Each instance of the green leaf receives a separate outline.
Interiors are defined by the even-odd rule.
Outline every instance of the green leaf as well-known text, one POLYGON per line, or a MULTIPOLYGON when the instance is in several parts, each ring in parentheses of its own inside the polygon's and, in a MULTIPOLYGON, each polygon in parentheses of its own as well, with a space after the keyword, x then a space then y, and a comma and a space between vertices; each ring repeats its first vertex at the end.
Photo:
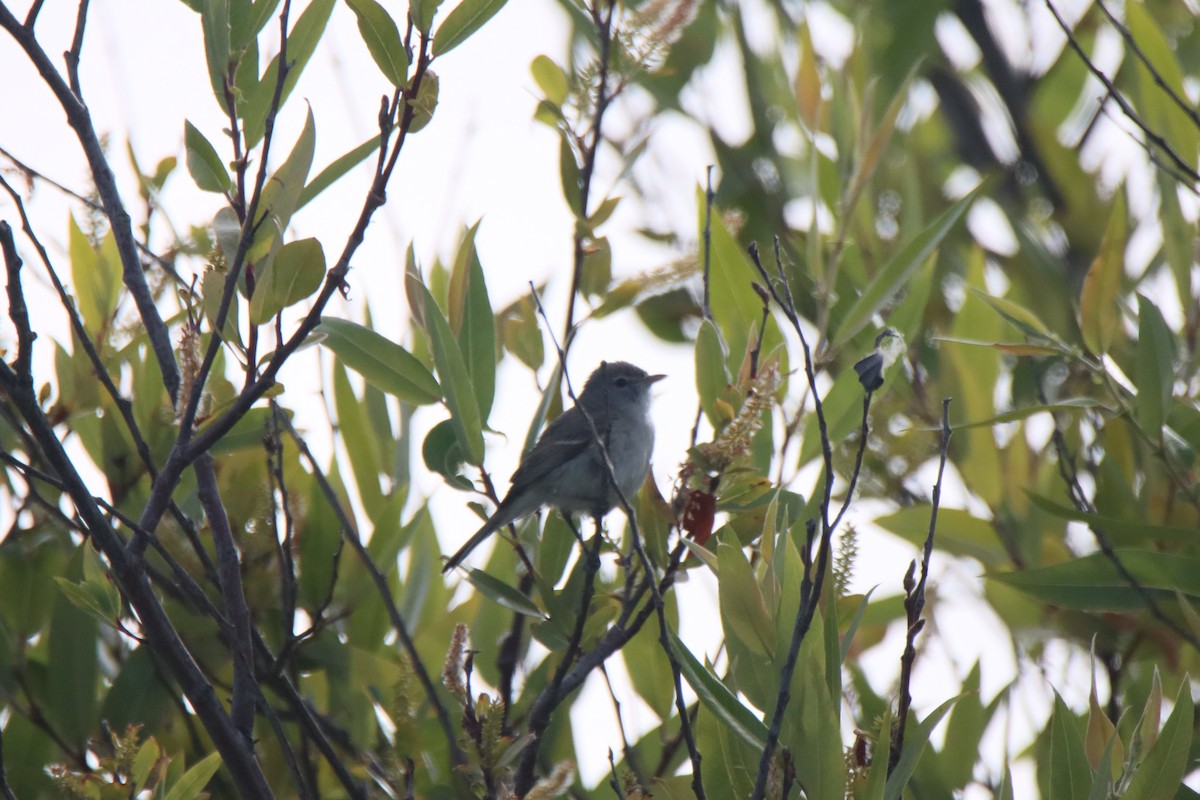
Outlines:
MULTIPOLYGON (((54 601, 49 626, 49 636, 46 669, 46 694, 44 710, 60 736, 73 745, 84 745, 97 723, 99 663, 97 647, 99 633, 98 622, 91 614, 81 609, 65 594, 60 594, 54 601)), ((76 577, 82 574, 83 549, 90 546, 84 543, 77 551, 68 570, 68 577, 76 577)))
MULTIPOLYGON (((1002 573, 988 573, 987 578, 1010 586, 1042 602, 1080 610, 1121 611, 1144 608, 1147 603, 1140 592, 1132 587, 1102 552, 1089 555, 1045 567, 1002 573)), ((1163 604, 1171 604, 1176 590, 1189 597, 1200 597, 1200 558, 1138 549, 1118 548, 1114 552, 1124 567, 1147 593, 1163 604)))
POLYGON ((991 427, 999 424, 1018 421, 1041 412, 1052 412, 1099 408, 1106 408, 1103 404, 1091 397, 1078 397, 1063 400, 1048 404, 1029 406, 1017 409, 981 420, 952 424, 953 429, 957 431, 983 427, 991 427))
POLYGON ((250 306, 250 320, 252 324, 259 325, 267 322, 283 309, 308 297, 319 288, 325 275, 326 265, 323 250, 318 240, 311 238, 285 243, 275 257, 260 271, 250 306))
POLYGON ((363 161, 370 155, 378 150, 380 138, 377 134, 337 159, 324 169, 304 187, 297 204, 297 210, 305 206, 326 189, 363 161))
POLYGON ((1190 689, 1190 682, 1185 674, 1173 710, 1154 744, 1134 775, 1123 800, 1170 800, 1174 798, 1188 769, 1195 708, 1190 689))
POLYGON ((1119 327, 1120 318, 1117 300, 1124 268, 1124 256, 1128 234, 1128 225, 1124 193, 1118 191, 1099 250, 1085 277, 1079 301, 1080 327, 1085 344, 1092 353, 1098 355, 1106 353, 1119 327))
POLYGON ((444 0, 412 0, 409 6, 412 19, 414 25, 420 33, 428 35, 432 27, 432 23, 438 9, 444 0))
POLYGON ((250 302, 250 321, 255 325, 261 325, 289 306, 294 305, 318 289, 325 276, 325 252, 315 238, 287 242, 259 274, 258 282, 254 287, 254 295, 250 302))
POLYGON ((990 717, 980 698, 980 663, 978 659, 962 683, 962 694, 951 713, 948 721, 945 741, 940 760, 944 768, 945 777, 951 789, 958 791, 962 789, 970 782, 980 751, 980 743, 990 717))
POLYGON ((560 139, 559 165, 562 190, 569 209, 578 218, 583 215, 580 182, 580 170, 570 136, 565 130, 559 129, 560 139))
POLYGON ((426 286, 421 284, 420 289, 424 310, 425 322, 445 402, 451 413, 459 443, 468 463, 478 466, 482 463, 484 452, 479 404, 461 351, 446 319, 426 286))
POLYGON ((1139 332, 1135 373, 1137 381, 1137 394, 1134 405, 1139 419, 1151 439, 1157 441, 1172 401, 1174 378, 1175 338, 1156 305, 1139 293, 1139 332))
POLYGON ((310 107, 307 113, 303 129, 290 154, 270 178, 262 192, 257 217, 259 227, 247 256, 248 261, 257 262, 276 250, 298 204, 312 161, 315 145, 315 121, 310 107))
POLYGON ((707 319, 702 321, 696 337, 695 354, 695 366, 696 386, 701 406, 713 429, 718 429, 729 421, 728 415, 719 413, 717 402, 731 382, 727 365, 728 351, 717 327, 712 321, 707 319))
POLYGON ((517 613, 542 620, 549 619, 542 611, 524 595, 506 583, 478 569, 470 568, 466 574, 467 580, 485 596, 504 607, 517 613))
POLYGON ((727 635, 739 638, 753 653, 770 658, 774 652, 774 626, 752 568, 741 548, 722 542, 717 549, 719 569, 719 602, 722 622, 727 635))
POLYGON ((411 133, 415 133, 421 130, 429 123, 438 104, 440 81, 436 73, 431 70, 427 70, 422 77, 416 98, 408 101, 409 106, 413 109, 413 118, 407 130, 411 133))
POLYGON ((381 454, 373 433, 369 430, 364 405, 353 392, 344 364, 338 362, 333 369, 333 385, 334 402, 338 423, 338 432, 349 454, 350 467, 364 508, 371 517, 377 516, 384 499, 380 483, 380 475, 383 470, 381 454))
MULTIPOLYGON (((935 541, 939 549, 951 554, 975 558, 986 566, 997 567, 1007 564, 1010 556, 990 521, 974 517, 967 510, 942 507, 938 513, 938 525, 935 534, 935 541)), ((928 534, 931 510, 929 503, 903 509, 876 519, 875 523, 918 547, 922 545, 928 534)))
POLYGON ((140 746, 134 758, 131 771, 132 784, 131 788, 134 795, 140 792, 149 776, 150 772, 158 761, 160 754, 160 748, 155 738, 150 738, 140 746))
POLYGON ((100 339, 116 308, 121 287, 120 260, 110 233, 100 248, 95 248, 78 226, 73 217, 69 217, 69 245, 68 249, 76 304, 83 319, 85 329, 95 341, 100 339))
POLYGON ((750 709, 743 705, 731 691, 704 666, 695 657, 678 637, 674 630, 669 630, 672 649, 680 665, 682 677, 686 680, 703 705, 725 723, 740 738, 752 747, 762 750, 768 734, 767 727, 750 709))
POLYGON ((834 346, 840 348, 846 344, 865 327, 873 315, 885 306, 909 281, 914 272, 926 261, 932 257, 937 247, 954 227, 982 190, 983 183, 954 204, 911 240, 883 267, 846 311, 833 337, 834 346))
POLYGON ((232 188, 231 180, 216 150, 196 127, 189 121, 185 119, 185 144, 187 168, 197 186, 203 191, 223 193, 232 188))
MULTIPOLYGON (((226 273, 211 268, 206 270, 201 280, 201 307, 210 326, 215 329, 226 281, 226 273)), ((241 338, 238 322, 239 318, 238 308, 240 300, 240 293, 235 291, 232 295, 221 336, 227 341, 233 343, 241 343, 241 338)))
MULTIPOLYGON (((288 34, 286 56, 289 66, 285 76, 280 97, 280 108, 286 102, 322 36, 336 0, 311 0, 288 34)), ((265 124, 276 87, 279 70, 279 59, 277 55, 270 63, 259 81, 245 95, 243 115, 243 132, 248 147, 255 147, 261 140, 265 131, 265 124)))
POLYGON ((564 70, 548 56, 539 55, 531 62, 530 71, 535 81, 547 100, 559 106, 566 100, 569 88, 568 78, 564 70))
POLYGON ((205 54, 211 85, 216 99, 223 112, 228 113, 225 94, 225 82, 229 69, 231 58, 230 0, 203 0, 200 13, 204 37, 205 54))
POLYGON ((393 86, 402 87, 406 85, 409 59, 394 21, 384 8, 375 0, 347 0, 347 3, 357 16, 359 31, 372 57, 384 76, 393 86))
POLYGON ((478 402, 481 419, 485 422, 490 414, 495 392, 496 346, 496 328, 483 270, 475 244, 475 237, 479 227, 477 223, 467 229, 458 251, 450 277, 448 315, 450 327, 456 334, 478 402))
POLYGON ((422 446, 422 458, 427 468, 443 476, 452 486, 469 491, 474 488, 472 483, 459 472, 461 466, 465 462, 452 421, 447 419, 434 425, 424 439, 422 446))
POLYGON ((1025 494, 1039 508, 1059 518, 1085 523, 1101 530, 1120 540, 1127 541, 1131 544, 1147 546, 1155 542, 1168 541, 1184 543, 1194 542, 1197 538, 1195 529, 1161 526, 1137 519, 1130 520, 1079 511, 1075 508, 1062 505, 1026 489, 1025 494))
MULTIPOLYGON (((945 715, 960 698, 956 697, 944 702, 919 723, 906 726, 906 735, 901 755, 887 781, 884 794, 885 800, 899 800, 908 784, 933 731, 945 715)), ((878 756, 886 758, 886 750, 878 756)))
POLYGON ((214 752, 190 768, 168 791, 163 800, 192 800, 199 795, 222 764, 222 759, 219 753, 214 752))
POLYGON ((407 402, 419 405, 434 403, 441 398, 441 388, 425 366, 405 349, 370 329, 347 320, 330 317, 323 317, 315 332, 325 335, 322 342, 348 367, 357 372, 376 387, 407 402))
POLYGON ((447 53, 467 39, 503 8, 508 0, 462 0, 445 18, 435 34, 432 49, 433 55, 437 57, 447 53))
POLYGON ((1058 800, 1086 800, 1093 782, 1092 774, 1086 759, 1083 739, 1080 734, 1075 716, 1055 691, 1055 707, 1050 723, 1049 759, 1044 768, 1050 782, 1050 796, 1058 800))

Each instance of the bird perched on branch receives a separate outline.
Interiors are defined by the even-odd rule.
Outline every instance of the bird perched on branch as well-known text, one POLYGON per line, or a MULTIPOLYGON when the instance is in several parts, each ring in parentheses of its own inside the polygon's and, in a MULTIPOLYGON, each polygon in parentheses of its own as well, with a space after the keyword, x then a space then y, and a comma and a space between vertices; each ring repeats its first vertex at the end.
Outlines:
POLYGON ((523 457, 511 480, 511 487, 489 520, 444 564, 443 573, 459 565, 468 554, 495 531, 548 505, 569 517, 581 512, 599 520, 619 502, 598 442, 603 442, 612 466, 612 478, 628 500, 638 491, 648 472, 655 432, 649 416, 651 386, 666 375, 652 375, 627 362, 603 362, 589 377, 574 406, 550 422, 533 448, 523 457))

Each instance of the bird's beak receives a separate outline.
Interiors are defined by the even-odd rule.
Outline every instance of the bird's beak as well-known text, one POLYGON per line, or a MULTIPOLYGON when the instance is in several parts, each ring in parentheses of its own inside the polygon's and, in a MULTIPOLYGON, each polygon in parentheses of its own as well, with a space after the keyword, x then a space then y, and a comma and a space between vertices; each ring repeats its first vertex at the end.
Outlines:
POLYGON ((653 374, 655 375, 650 375, 644 380, 647 385, 655 383, 667 377, 667 375, 663 374, 653 374))

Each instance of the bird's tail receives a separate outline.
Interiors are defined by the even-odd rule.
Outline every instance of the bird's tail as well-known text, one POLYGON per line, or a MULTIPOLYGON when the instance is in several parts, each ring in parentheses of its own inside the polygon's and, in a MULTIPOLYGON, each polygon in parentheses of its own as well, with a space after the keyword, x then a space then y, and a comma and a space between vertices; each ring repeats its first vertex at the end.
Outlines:
POLYGON ((478 546, 496 531, 503 523, 499 521, 501 519, 499 514, 495 514, 463 545, 452 555, 448 558, 441 571, 445 573, 455 568, 478 546))

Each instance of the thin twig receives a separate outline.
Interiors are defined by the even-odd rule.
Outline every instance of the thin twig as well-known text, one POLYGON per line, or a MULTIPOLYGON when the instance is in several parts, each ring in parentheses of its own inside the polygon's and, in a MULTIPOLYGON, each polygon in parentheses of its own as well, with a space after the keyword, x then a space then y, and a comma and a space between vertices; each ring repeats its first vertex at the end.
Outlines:
MULTIPOLYGON (((582 148, 583 162, 579 172, 580 218, 587 219, 592 184, 598 152, 602 141, 602 124, 604 116, 612 98, 608 84, 613 33, 612 27, 617 5, 616 0, 607 0, 607 16, 602 13, 598 4, 601 0, 593 0, 594 4, 589 4, 588 9, 596 29, 598 40, 598 74, 596 80, 596 100, 589 130, 591 141, 584 146, 584 136, 576 136, 582 148)), ((575 311, 586 253, 584 244, 585 234, 577 224, 573 240, 573 268, 566 320, 563 331, 563 347, 569 350, 576 330, 575 311)))
POLYGON ((30 29, 25 28, 12 14, 6 5, 0 4, 0 24, 19 44, 62 106, 87 158, 95 187, 101 199, 121 259, 124 284, 133 298, 171 398, 176 398, 180 382, 180 375, 168 329, 160 314, 144 273, 133 235, 130 217, 124 206, 105 152, 93 125, 87 107, 60 75, 30 29))
MULTIPOLYGON (((551 333, 551 338, 558 355, 560 367, 569 397, 587 422, 595 444, 599 451, 609 488, 616 496, 628 522, 632 552, 637 554, 647 577, 654 611, 659 621, 659 640, 671 666, 675 691, 675 701, 693 769, 692 786, 698 800, 706 800, 701 773, 701 757, 695 741, 682 691, 682 673, 680 664, 671 644, 662 595, 657 582, 653 579, 654 569, 643 547, 633 507, 617 481, 615 471, 605 442, 587 408, 579 404, 566 365, 566 353, 551 333)), ((535 286, 529 283, 537 309, 550 330, 550 323, 535 286)), ((518 794, 523 794, 532 785, 531 781, 523 786, 519 776, 517 784, 518 794)), ((556 691, 550 695, 556 703, 559 696, 556 691)), ((536 741, 528 747, 533 751, 538 746, 536 741)))
POLYGON ((1045 0, 1045 4, 1066 36, 1069 45, 1077 54, 1091 73, 1098 79, 1120 107, 1122 111, 1147 138, 1151 142, 1164 153, 1179 172, 1187 177, 1193 186, 1200 182, 1200 173, 1171 146, 1162 135, 1156 132, 1138 113, 1106 74, 1100 70, 1085 52, 1072 31, 1051 0, 1045 0))
POLYGON ((342 528, 342 535, 351 545, 368 571, 383 601, 393 627, 396 631, 402 647, 412 663, 413 669, 430 704, 433 708, 447 741, 453 763, 457 765, 466 763, 466 757, 457 742, 457 738, 447 710, 441 699, 417 650, 408 627, 398 609, 386 576, 375 563, 363 543, 335 491, 303 438, 287 418, 283 417, 279 420, 296 444, 300 453, 309 466, 322 492, 331 506, 342 528))
POLYGON ((920 578, 914 585, 913 580, 917 561, 911 562, 904 580, 906 594, 905 603, 907 626, 905 647, 901 660, 901 672, 896 726, 893 732, 890 746, 888 771, 890 775, 899 761, 903 748, 907 720, 911 703, 911 678, 916 656, 915 641, 925 624, 921 616, 925 603, 925 593, 939 510, 944 471, 947 462, 949 442, 953 432, 949 420, 949 408, 952 398, 943 398, 942 431, 938 473, 932 492, 930 522, 921 557, 920 578))
POLYGON ((19 800, 8 782, 7 777, 4 759, 3 740, 3 730, 0 728, 0 792, 3 792, 3 797, 7 800, 19 800))
MULTIPOLYGON (((273 796, 252 747, 232 724, 212 686, 191 656, 147 579, 144 561, 129 559, 123 541, 103 514, 39 405, 31 374, 14 372, 7 362, 0 360, 0 385, 15 405, 41 449, 48 465, 58 476, 84 522, 94 543, 108 560, 114 581, 136 613, 149 645, 165 662, 202 722, 244 797, 264 800, 273 796)), ((25 304, 22 296, 15 305, 10 299, 10 316, 18 332, 18 343, 23 336, 32 341, 27 317, 18 312, 25 304)), ((10 278, 19 278, 18 267, 6 258, 10 278)), ((8 10, 0 5, 0 25, 8 10)), ((18 284, 8 290, 21 295, 18 284)))
POLYGON ((241 563, 228 517, 221 499, 212 455, 206 453, 194 465, 197 482, 198 498, 207 516, 218 560, 218 571, 226 615, 231 624, 227 633, 233 666, 233 693, 231 705, 231 716, 234 724, 249 742, 253 742, 253 730, 256 687, 251 639, 252 622, 241 580, 241 563))

